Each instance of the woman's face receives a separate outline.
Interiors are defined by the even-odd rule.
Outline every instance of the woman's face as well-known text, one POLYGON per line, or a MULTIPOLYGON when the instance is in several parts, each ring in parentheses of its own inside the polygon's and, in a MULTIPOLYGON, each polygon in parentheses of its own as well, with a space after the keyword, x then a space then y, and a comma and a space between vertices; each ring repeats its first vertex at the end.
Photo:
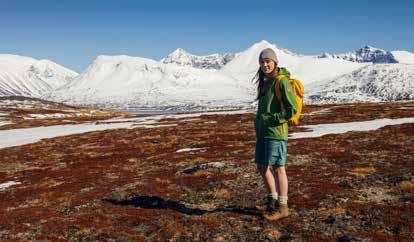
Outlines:
POLYGON ((272 73, 276 67, 276 63, 273 60, 266 58, 259 61, 260 67, 262 71, 265 75, 268 75, 272 73))

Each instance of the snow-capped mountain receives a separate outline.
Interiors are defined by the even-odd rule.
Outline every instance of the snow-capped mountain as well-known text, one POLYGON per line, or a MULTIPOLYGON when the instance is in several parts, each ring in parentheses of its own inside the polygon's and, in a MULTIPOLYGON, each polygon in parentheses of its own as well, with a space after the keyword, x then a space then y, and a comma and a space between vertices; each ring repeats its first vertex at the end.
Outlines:
POLYGON ((351 62, 339 59, 318 58, 314 58, 314 56, 308 56, 297 54, 263 40, 254 44, 246 50, 237 54, 235 58, 222 68, 220 72, 233 77, 243 83, 252 86, 250 81, 258 70, 259 66, 258 59, 261 51, 266 48, 272 48, 277 54, 279 61, 279 65, 287 68, 291 72, 293 77, 298 78, 306 85, 309 83, 326 79, 330 79, 358 69, 368 64, 351 62))
POLYGON ((0 54, 0 96, 11 96, 15 95, 18 96, 39 97, 45 93, 63 85, 72 80, 77 74, 77 73, 53 62, 48 60, 38 60, 28 57, 6 54, 0 54))
POLYGON ((245 88, 241 87, 236 80, 213 70, 205 70, 161 63, 154 60, 138 57, 123 56, 98 56, 87 69, 68 84, 44 96, 43 98, 75 104, 88 104, 106 106, 110 105, 120 107, 142 106, 150 107, 154 106, 161 107, 184 106, 208 106, 212 107, 235 106, 252 101, 245 88))
POLYGON ((397 63, 399 62, 395 57, 392 52, 377 48, 367 45, 360 49, 355 51, 341 54, 333 54, 325 53, 319 56, 319 58, 328 58, 341 59, 350 61, 355 62, 361 62, 384 63, 397 63))
MULTIPOLYGON (((276 52, 281 66, 285 67, 291 72, 293 77, 300 79, 305 84, 305 95, 307 102, 348 102, 365 100, 397 100, 414 98, 404 90, 412 90, 412 65, 396 64, 381 65, 370 62, 354 62, 338 58, 316 58, 312 56, 300 55, 265 41, 260 41, 244 51, 237 53, 232 60, 219 69, 206 69, 194 68, 193 64, 181 66, 170 62, 164 63, 146 58, 126 56, 99 56, 83 73, 79 75, 71 82, 43 96, 43 98, 74 104, 87 104, 125 108, 130 107, 166 108, 173 107, 185 107, 189 109, 196 107, 230 107, 251 105, 256 95, 256 86, 251 81, 259 67, 258 60, 259 53, 266 48, 273 48, 276 52), (396 83, 405 89, 397 89, 396 83)), ((410 55, 401 50, 400 59, 410 60, 410 55)), ((180 50, 175 53, 184 53, 180 50)))
POLYGON ((343 103, 366 102, 392 101, 403 100, 409 100, 414 99, 414 65, 404 64, 376 64, 366 66, 360 69, 331 80, 327 80, 320 82, 313 83, 308 86, 307 93, 305 97, 305 102, 310 103, 343 103))
POLYGON ((159 62, 166 64, 173 64, 181 66, 187 66, 202 69, 216 69, 216 70, 221 68, 234 58, 234 54, 228 53, 223 55, 217 54, 208 55, 204 56, 199 56, 191 54, 183 49, 179 48, 173 52, 168 55, 159 62))

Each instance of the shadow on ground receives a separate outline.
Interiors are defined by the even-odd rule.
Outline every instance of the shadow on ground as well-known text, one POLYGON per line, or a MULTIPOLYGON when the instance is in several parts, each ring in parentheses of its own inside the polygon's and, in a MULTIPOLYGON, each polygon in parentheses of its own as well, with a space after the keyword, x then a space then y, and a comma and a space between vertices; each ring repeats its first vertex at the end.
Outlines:
POLYGON ((196 208, 190 208, 178 202, 169 200, 165 200, 159 197, 155 196, 135 196, 122 200, 109 199, 105 198, 103 201, 109 202, 115 205, 128 206, 132 205, 133 206, 141 208, 156 209, 169 209, 174 210, 187 215, 194 215, 198 216, 203 215, 209 213, 226 212, 230 212, 247 215, 252 215, 259 216, 262 214, 261 211, 256 208, 242 207, 231 205, 225 206, 221 205, 213 209, 209 210, 202 209, 196 208))

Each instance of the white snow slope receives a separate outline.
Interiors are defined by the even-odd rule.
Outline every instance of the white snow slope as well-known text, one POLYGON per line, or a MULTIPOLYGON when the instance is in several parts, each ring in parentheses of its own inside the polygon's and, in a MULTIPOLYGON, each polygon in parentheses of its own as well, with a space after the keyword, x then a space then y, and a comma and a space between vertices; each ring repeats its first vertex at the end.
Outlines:
POLYGON ((410 64, 414 64, 414 53, 406 51, 401 50, 397 50, 395 51, 391 51, 391 52, 394 57, 399 63, 410 64))
POLYGON ((367 66, 355 71, 334 79, 314 83, 309 86, 305 100, 308 103, 343 103, 366 102, 392 101, 397 100, 409 100, 414 99, 414 65, 395 63, 397 64, 377 64, 367 66))
POLYGON ((68 84, 43 97, 43 98, 74 104, 92 104, 125 107, 136 106, 180 106, 184 105, 193 106, 212 106, 216 107, 229 106, 236 106, 251 101, 246 89, 239 86, 237 81, 214 70, 205 70, 161 63, 150 59, 126 56, 102 56, 97 58, 85 71, 68 84))
POLYGON ((48 60, 38 60, 28 57, 6 54, 0 54, 0 96, 20 96, 39 97, 45 93, 65 84, 73 79, 77 74, 77 73, 48 60))

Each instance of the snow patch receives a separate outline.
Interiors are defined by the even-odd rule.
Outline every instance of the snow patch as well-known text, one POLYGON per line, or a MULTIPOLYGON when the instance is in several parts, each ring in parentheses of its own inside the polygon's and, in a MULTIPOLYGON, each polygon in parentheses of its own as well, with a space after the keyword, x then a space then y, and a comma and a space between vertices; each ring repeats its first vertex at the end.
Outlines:
POLYGON ((180 149, 175 152, 177 153, 188 152, 192 151, 196 151, 205 152, 206 150, 206 148, 182 148, 184 149, 180 149))
POLYGON ((15 185, 21 184, 20 182, 10 181, 3 183, 0 184, 0 191, 4 190, 9 187, 15 185))
POLYGON ((0 119, 0 126, 8 125, 9 124, 13 124, 13 122, 5 121, 1 121, 0 119))
POLYGON ((179 124, 161 124, 157 125, 138 125, 133 127, 137 127, 152 128, 167 127, 179 126, 177 125, 179 124))
POLYGON ((94 131, 113 129, 124 128, 130 128, 132 123, 122 123, 106 124, 96 125, 92 123, 84 123, 86 124, 63 125, 59 125, 43 127, 28 128, 5 130, 0 130, 0 148, 10 147, 15 146, 27 144, 34 143, 43 139, 82 133, 94 131))
POLYGON ((316 111, 308 113, 304 113, 300 115, 302 116, 308 116, 317 115, 326 114, 331 112, 331 109, 329 108, 326 108, 316 111))
POLYGON ((309 132, 301 132, 290 134, 289 137, 290 139, 311 138, 320 137, 324 135, 333 134, 340 134, 345 133, 351 131, 367 131, 376 130, 385 126, 392 125, 397 125, 407 123, 414 123, 414 118, 401 118, 399 119, 380 119, 368 121, 354 122, 342 123, 326 124, 312 125, 308 125, 300 126, 306 128, 313 130, 309 132))
POLYGON ((88 116, 92 116, 93 114, 93 112, 89 113, 75 113, 73 112, 69 114, 62 113, 44 114, 30 114, 23 118, 26 119, 57 119, 73 117, 88 116))

